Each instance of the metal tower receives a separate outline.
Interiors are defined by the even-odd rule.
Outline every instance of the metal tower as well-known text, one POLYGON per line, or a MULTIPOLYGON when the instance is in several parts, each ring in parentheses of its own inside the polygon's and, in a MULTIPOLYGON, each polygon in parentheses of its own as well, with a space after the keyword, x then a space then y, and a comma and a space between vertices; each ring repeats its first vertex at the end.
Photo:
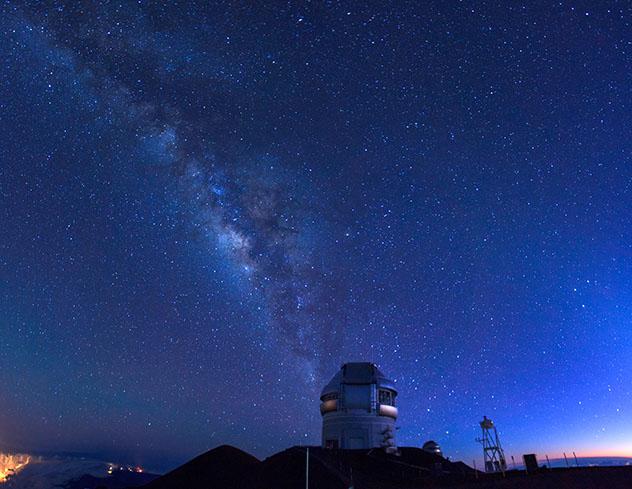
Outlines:
POLYGON ((482 431, 482 438, 477 439, 483 446, 485 472, 504 472, 507 468, 504 452, 501 446, 497 430, 492 420, 484 416, 484 419, 480 423, 482 431))

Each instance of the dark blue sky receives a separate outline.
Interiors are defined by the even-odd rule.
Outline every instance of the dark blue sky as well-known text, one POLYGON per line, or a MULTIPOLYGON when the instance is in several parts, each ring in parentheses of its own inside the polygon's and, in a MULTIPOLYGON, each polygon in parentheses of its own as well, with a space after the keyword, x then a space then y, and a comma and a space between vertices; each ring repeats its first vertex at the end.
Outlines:
POLYGON ((400 392, 399 444, 416 446, 433 437, 450 457, 469 460, 478 455, 477 423, 485 413, 498 424, 508 453, 632 454, 632 10, 628 2, 465 2, 381 3, 273 3, 266 7, 226 2, 112 3, 88 6, 4 3, 0 23, 0 445, 33 450, 92 452, 164 469, 218 444, 230 443, 263 457, 295 443, 320 443, 319 390, 345 360, 373 360, 396 381, 400 392))

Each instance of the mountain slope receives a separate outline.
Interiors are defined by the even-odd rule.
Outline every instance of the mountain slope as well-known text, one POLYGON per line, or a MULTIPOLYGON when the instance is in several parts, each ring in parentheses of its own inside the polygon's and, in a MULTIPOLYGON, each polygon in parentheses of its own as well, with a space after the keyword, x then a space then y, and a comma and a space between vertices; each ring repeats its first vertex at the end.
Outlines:
POLYGON ((253 485, 253 479, 261 462, 251 455, 232 446, 223 445, 201 455, 143 487, 147 489, 195 489, 199 488, 251 489, 253 485))

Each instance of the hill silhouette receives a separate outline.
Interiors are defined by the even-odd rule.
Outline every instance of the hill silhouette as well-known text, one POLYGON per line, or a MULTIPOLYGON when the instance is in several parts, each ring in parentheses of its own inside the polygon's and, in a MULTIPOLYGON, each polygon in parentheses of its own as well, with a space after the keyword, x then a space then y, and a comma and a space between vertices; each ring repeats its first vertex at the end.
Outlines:
MULTIPOLYGON (((452 462, 437 455, 412 447, 400 448, 398 455, 387 454, 381 449, 363 450, 335 450, 310 447, 309 470, 309 488, 314 489, 347 489, 352 486, 356 489, 414 489, 442 487, 485 489, 622 489, 632 487, 632 467, 577 467, 558 469, 542 469, 533 475, 514 469, 503 474, 484 474, 476 471, 462 462, 452 462)), ((224 445, 205 453, 167 474, 142 487, 149 489, 293 489, 305 487, 305 471, 306 447, 293 447, 278 453, 262 461, 235 447, 224 445)))
MULTIPOLYGON (((390 455, 379 449, 367 450, 331 450, 318 447, 310 447, 310 462, 309 475, 310 487, 321 489, 347 489, 352 483, 358 488, 374 489, 391 488, 395 484, 416 484, 409 487, 420 487, 423 482, 439 476, 445 481, 462 481, 472 477, 473 469, 459 462, 455 463, 417 448, 401 448, 399 456, 390 455)), ((143 487, 147 489, 208 489, 212 488, 231 489, 287 489, 305 486, 305 475, 306 447, 293 447, 278 453, 262 461, 234 447, 221 446, 198 457, 143 487)))
POLYGON ((222 445, 199 456, 170 472, 142 487, 149 489, 164 489, 209 488, 214 487, 232 489, 247 489, 253 487, 253 478, 261 462, 253 456, 241 450, 229 445, 222 445))

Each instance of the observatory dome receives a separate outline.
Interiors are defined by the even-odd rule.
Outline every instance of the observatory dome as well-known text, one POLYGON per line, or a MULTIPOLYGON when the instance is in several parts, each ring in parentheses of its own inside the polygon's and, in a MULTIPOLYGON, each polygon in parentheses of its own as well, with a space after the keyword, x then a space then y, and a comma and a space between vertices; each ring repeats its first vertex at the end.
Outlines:
POLYGON ((442 451, 438 443, 432 440, 428 440, 422 447, 422 449, 426 452, 435 454, 441 456, 443 456, 442 451))
POLYGON ((397 392, 393 382, 389 379, 372 363, 345 363, 322 390, 320 409, 323 421, 322 445, 326 448, 361 449, 380 447, 395 450, 395 423, 398 413, 395 403, 397 392))

